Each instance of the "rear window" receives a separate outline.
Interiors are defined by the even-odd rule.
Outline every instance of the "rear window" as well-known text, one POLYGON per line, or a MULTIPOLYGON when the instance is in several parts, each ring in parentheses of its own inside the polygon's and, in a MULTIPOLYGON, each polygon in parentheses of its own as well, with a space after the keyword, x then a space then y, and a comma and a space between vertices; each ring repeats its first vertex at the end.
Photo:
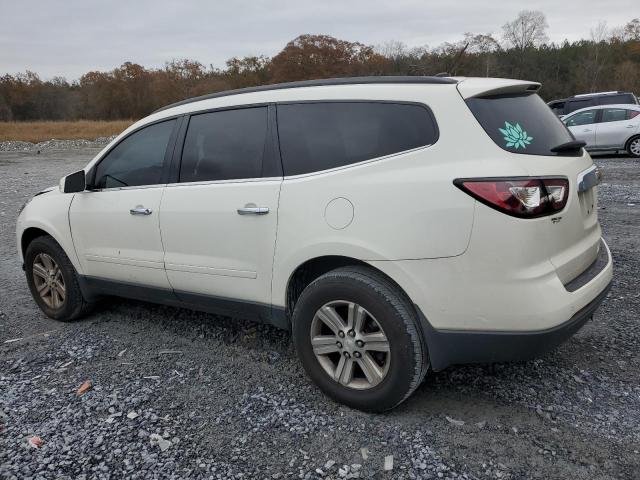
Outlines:
MULTIPOLYGON (((537 94, 517 94, 470 98, 466 102, 471 111, 489 136, 498 146, 510 152, 523 154, 540 155, 559 155, 551 151, 553 147, 575 140, 565 126, 537 94)), ((574 152, 562 152, 563 155, 572 154, 577 155, 582 153, 574 152)))
POLYGON ((283 166, 285 175, 294 175, 320 171, 343 166, 432 144, 437 141, 438 131, 434 118, 426 107, 419 105, 377 102, 320 102, 316 103, 283 104, 278 105, 278 129, 283 166))

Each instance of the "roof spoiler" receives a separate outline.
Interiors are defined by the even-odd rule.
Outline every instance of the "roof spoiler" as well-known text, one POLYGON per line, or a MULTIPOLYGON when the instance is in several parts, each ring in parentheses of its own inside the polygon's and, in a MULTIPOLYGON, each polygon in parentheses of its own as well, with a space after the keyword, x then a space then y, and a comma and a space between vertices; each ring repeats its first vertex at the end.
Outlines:
POLYGON ((465 99, 476 97, 517 93, 536 92, 540 89, 541 84, 537 82, 509 79, 483 78, 457 78, 458 81, 457 88, 461 95, 465 99))

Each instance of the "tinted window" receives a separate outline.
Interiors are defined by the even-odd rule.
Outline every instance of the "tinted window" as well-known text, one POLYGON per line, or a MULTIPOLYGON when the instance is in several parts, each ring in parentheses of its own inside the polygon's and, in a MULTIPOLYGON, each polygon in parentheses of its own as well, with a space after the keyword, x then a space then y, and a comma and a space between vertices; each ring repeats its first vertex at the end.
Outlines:
POLYGON ((603 105, 616 104, 636 104, 635 97, 629 93, 624 94, 610 95, 599 97, 599 104, 603 105))
POLYGON ((287 104, 278 106, 278 129, 285 176, 324 170, 347 165, 435 143, 438 136, 437 127, 429 111, 422 106, 403 104, 354 102, 315 103, 287 104))
POLYGON ((174 120, 164 122, 155 124, 137 131, 124 139, 104 157, 97 166, 94 187, 99 188, 107 188, 131 186, 152 185, 162 183, 162 173, 165 154, 175 122, 174 120))
POLYGON ((540 155, 557 155, 550 150, 559 145, 572 141, 573 137, 564 125, 537 94, 517 94, 486 97, 471 98, 466 101, 468 106, 491 139, 500 147, 510 152, 517 153, 540 155))
POLYGON ((631 119, 636 118, 639 114, 640 116, 640 111, 634 110, 628 110, 628 118, 631 119))
POLYGON ((628 110, 619 108, 606 108, 603 109, 601 122, 609 122, 622 121, 627 120, 628 110))
POLYGON ((262 163, 267 142, 267 107, 250 108, 220 111, 191 116, 184 144, 180 174, 180 182, 223 180, 253 178, 262 177, 262 163))
POLYGON ((567 114, 580 109, 588 107, 597 105, 596 99, 592 98, 587 98, 585 99, 573 99, 566 102, 565 107, 565 114, 567 114))
POLYGON ((577 126, 596 123, 595 122, 597 110, 588 110, 586 111, 577 113, 567 118, 563 119, 563 122, 568 126, 577 126))

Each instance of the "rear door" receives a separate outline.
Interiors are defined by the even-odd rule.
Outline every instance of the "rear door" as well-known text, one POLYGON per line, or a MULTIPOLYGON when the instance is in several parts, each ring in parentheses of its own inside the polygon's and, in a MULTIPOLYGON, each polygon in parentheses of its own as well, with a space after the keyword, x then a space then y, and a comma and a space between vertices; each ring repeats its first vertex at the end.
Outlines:
POLYGON ((586 142, 588 148, 593 147, 597 147, 596 138, 596 125, 598 112, 597 108, 584 111, 578 112, 566 117, 562 120, 577 140, 581 140, 586 142))
POLYGON ((637 114, 639 112, 619 107, 609 107, 602 109, 602 116, 600 122, 597 126, 597 131, 596 138, 598 145, 604 148, 608 147, 615 148, 624 148, 625 144, 629 137, 637 131, 640 123, 640 119, 637 114))
POLYGON ((278 213, 278 203, 282 175, 272 123, 274 112, 268 105, 245 108, 219 110, 191 115, 181 149, 180 164, 176 166, 176 177, 166 188, 161 206, 160 225, 165 252, 164 261, 168 278, 177 295, 184 301, 205 302, 210 299, 214 308, 228 306, 233 314, 236 306, 224 299, 241 300, 268 307, 271 301, 271 280, 278 213))

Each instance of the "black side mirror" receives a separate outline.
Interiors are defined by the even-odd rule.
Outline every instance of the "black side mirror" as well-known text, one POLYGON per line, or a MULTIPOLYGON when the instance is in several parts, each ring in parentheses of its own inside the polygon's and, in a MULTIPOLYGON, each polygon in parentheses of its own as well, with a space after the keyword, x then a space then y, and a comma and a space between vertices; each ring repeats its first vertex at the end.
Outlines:
POLYGON ((62 184, 62 191, 65 193, 72 193, 81 192, 86 189, 86 181, 85 174, 84 170, 80 170, 69 175, 63 178, 62 184))

